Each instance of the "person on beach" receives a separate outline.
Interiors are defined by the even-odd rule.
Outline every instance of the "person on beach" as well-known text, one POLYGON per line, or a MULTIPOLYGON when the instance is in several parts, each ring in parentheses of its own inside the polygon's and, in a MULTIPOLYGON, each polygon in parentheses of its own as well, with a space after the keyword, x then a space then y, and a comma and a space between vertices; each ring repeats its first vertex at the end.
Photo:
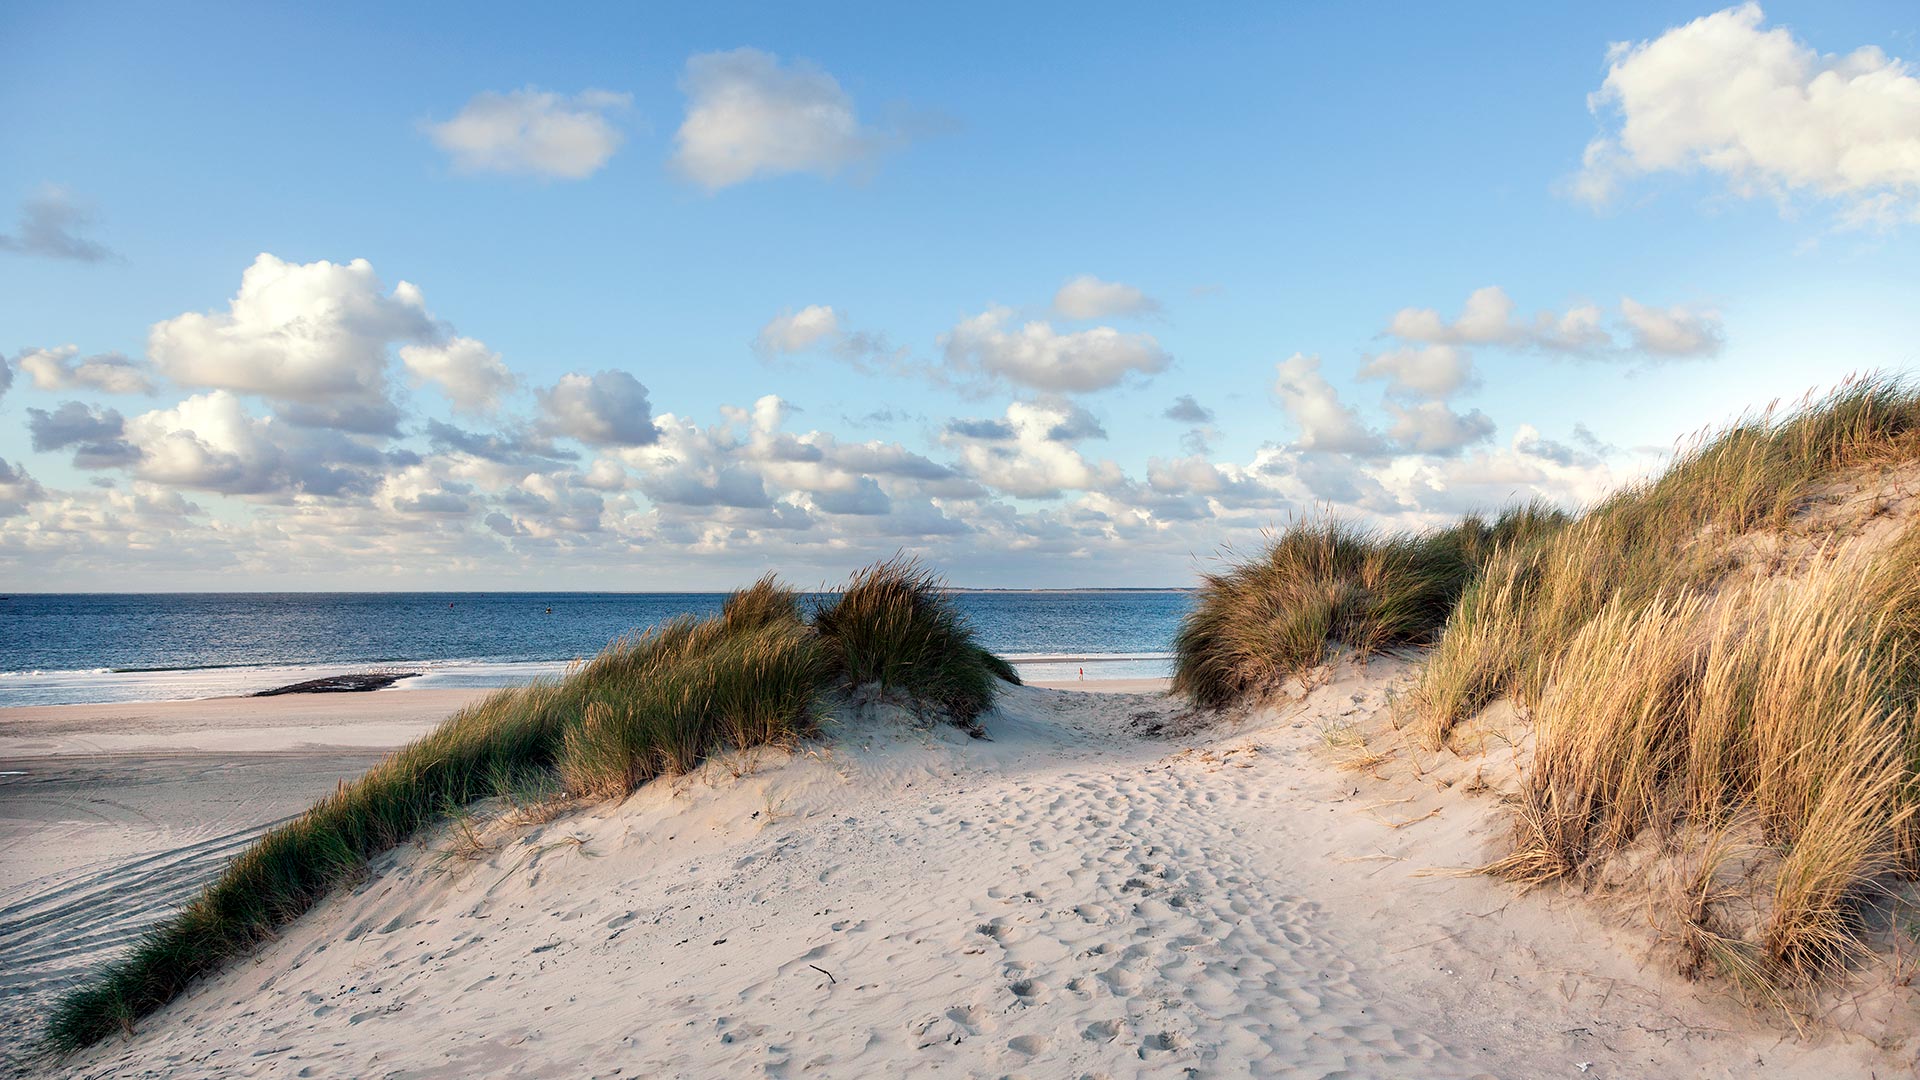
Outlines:
POLYGON ((1084 666, 1078 668, 1078 677, 1079 681, 1084 681, 1085 677, 1084 666))

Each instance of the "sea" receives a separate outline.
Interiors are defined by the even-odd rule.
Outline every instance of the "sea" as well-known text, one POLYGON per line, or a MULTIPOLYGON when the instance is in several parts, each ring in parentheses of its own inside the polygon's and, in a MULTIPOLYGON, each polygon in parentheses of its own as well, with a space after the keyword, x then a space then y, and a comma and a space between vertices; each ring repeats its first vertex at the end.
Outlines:
MULTIPOLYGON (((419 672, 387 691, 508 686, 563 672, 571 662, 594 654, 610 641, 682 615, 705 616, 719 612, 723 593, 303 593, 13 594, 0 600, 0 706, 187 699, 243 694, 335 674, 386 671, 419 672)), ((1090 590, 1086 591, 959 591, 952 595, 982 645, 1010 660, 1026 679, 1161 677, 1170 674, 1172 639, 1192 597, 1184 590, 1090 590)))

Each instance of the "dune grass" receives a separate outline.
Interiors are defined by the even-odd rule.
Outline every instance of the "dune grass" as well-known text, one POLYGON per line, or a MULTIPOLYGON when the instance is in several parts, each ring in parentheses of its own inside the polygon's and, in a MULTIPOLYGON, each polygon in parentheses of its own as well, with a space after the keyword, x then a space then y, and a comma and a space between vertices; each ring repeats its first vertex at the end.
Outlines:
POLYGON ((1681 936, 1700 963, 1774 995, 1815 984, 1861 954, 1863 909, 1891 875, 1920 876, 1920 524, 1891 543, 1799 540, 1812 565, 1749 566, 1737 576, 1746 537, 1790 531, 1824 486, 1873 468, 1920 462, 1920 392, 1896 377, 1859 378, 1786 412, 1771 408, 1690 443, 1661 476, 1624 488, 1571 521, 1536 513, 1427 534, 1386 536, 1323 521, 1291 528, 1256 558, 1209 577, 1179 638, 1176 689, 1209 706, 1261 693, 1322 660, 1334 642, 1362 653, 1385 644, 1431 644, 1414 697, 1429 744, 1444 744, 1457 725, 1499 697, 1511 697, 1533 721, 1532 756, 1522 764, 1513 850, 1486 869, 1525 885, 1583 876, 1652 832, 1696 869, 1680 900, 1681 936), (1740 896, 1759 921, 1735 930, 1719 911, 1735 890, 1715 876, 1738 849, 1743 863, 1764 867, 1757 896, 1740 896))
POLYGON ((1842 549, 1800 578, 1747 581, 1713 597, 1664 597, 1638 607, 1616 598, 1576 633, 1553 665, 1535 718, 1534 760, 1520 782, 1515 849, 1488 869, 1528 885, 1574 875, 1618 853, 1650 826, 1677 832, 1682 823, 1716 830, 1749 819, 1778 861, 1753 950, 1770 981, 1781 986, 1809 986, 1862 953, 1860 908, 1887 875, 1920 873, 1915 812, 1920 808, 1920 647, 1909 622, 1920 609, 1920 525, 1899 543, 1877 550, 1842 549))
POLYGON ((1658 600, 1713 589, 1731 566, 1727 541, 1758 528, 1780 529, 1804 504, 1819 482, 1851 467, 1920 458, 1920 394, 1899 379, 1868 376, 1785 413, 1770 409, 1709 437, 1698 438, 1659 478, 1619 490, 1558 533, 1506 549, 1462 595, 1427 667, 1418 694, 1434 741, 1503 693, 1530 707, 1539 703, 1554 667, 1578 633, 1612 603, 1638 609, 1658 600))
POLYGON ((1715 931, 1683 912, 1683 938, 1714 942, 1709 964, 1744 986, 1763 981, 1773 994, 1813 985, 1861 955, 1862 912, 1890 876, 1920 874, 1920 526, 1882 547, 1827 545, 1804 574, 1732 576, 1742 535, 1787 529, 1823 484, 1851 471, 1920 460, 1920 394, 1901 380, 1877 377, 1854 381, 1785 413, 1770 410, 1696 442, 1660 477, 1617 493, 1553 536, 1502 553, 1462 598, 1426 664, 1416 694, 1430 743, 1444 742, 1457 724, 1504 694, 1532 711, 1535 755, 1522 778, 1514 849, 1488 869, 1525 885, 1578 876, 1604 864, 1651 827, 1668 836, 1754 824, 1769 866, 1768 895, 1750 898, 1764 918, 1748 937, 1715 931))
POLYGON ((364 875, 370 859, 479 800, 545 788, 588 799, 617 800, 654 777, 686 772, 720 749, 790 744, 815 733, 825 700, 870 686, 927 714, 971 725, 991 703, 996 684, 1013 674, 1006 662, 979 647, 935 575, 911 562, 895 560, 863 570, 807 618, 799 595, 768 576, 729 597, 716 618, 680 619, 612 644, 563 678, 498 692, 462 710, 293 820, 262 835, 191 903, 55 1005, 43 1036, 54 1051, 69 1052, 132 1026, 201 978, 261 945, 335 889, 364 875))
POLYGON ((1333 519, 1306 520, 1281 532, 1256 556, 1234 562, 1226 571, 1207 575, 1176 637, 1174 690, 1200 705, 1217 708, 1276 690, 1285 680, 1323 663, 1329 646, 1338 643, 1362 654, 1393 646, 1431 643, 1460 596, 1494 554, 1556 532, 1567 523, 1565 513, 1537 503, 1506 510, 1491 522, 1471 515, 1450 528, 1414 535, 1385 535, 1333 519))
POLYGON ((814 613, 812 624, 840 687, 848 693, 867 686, 968 723, 990 706, 996 681, 1018 681, 1010 665, 978 647, 956 608, 943 595, 937 575, 911 560, 894 559, 859 571, 814 613))

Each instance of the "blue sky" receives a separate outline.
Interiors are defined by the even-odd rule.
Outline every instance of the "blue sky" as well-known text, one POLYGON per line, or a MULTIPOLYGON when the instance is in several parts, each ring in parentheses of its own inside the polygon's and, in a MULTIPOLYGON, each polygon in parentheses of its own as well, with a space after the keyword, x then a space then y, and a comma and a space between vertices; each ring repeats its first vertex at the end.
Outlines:
POLYGON ((965 585, 1183 585, 1206 552, 1307 512, 1420 528, 1472 507, 1539 495, 1574 506, 1648 470, 1681 434, 1862 370, 1910 371, 1920 360, 1920 22, 1909 3, 1753 7, 1487 5, 1395 15, 1283 7, 1031 6, 646 9, 413 8, 9 5, 0 23, 0 350, 11 376, 0 403, 0 568, 9 588, 723 587, 772 567, 811 583, 899 549, 923 554, 965 585))

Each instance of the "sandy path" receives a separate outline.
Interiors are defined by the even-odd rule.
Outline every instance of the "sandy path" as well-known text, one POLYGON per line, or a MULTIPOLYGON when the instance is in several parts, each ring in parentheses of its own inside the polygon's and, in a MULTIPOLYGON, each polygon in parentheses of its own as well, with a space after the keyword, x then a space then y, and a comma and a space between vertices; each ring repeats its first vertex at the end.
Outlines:
POLYGON ((990 742, 873 718, 839 724, 834 741, 799 757, 732 765, 530 829, 495 829, 493 851, 468 862, 434 838, 384 859, 375 880, 304 918, 282 940, 149 1019, 131 1042, 103 1046, 54 1070, 72 1076, 885 1076, 1748 1076, 1899 1075, 1897 1059, 1831 1033, 1803 1043, 1665 973, 1575 905, 1515 895, 1495 882, 1448 873, 1485 848, 1488 814, 1455 788, 1371 803, 1323 758, 1318 724, 1382 709, 1405 675, 1383 664, 1319 690, 1302 709, 1174 741, 1135 734, 1178 727, 1164 699, 1018 689, 989 720, 990 742))
POLYGON ((1065 681, 1034 681, 1030 685, 1040 688, 1105 693, 1145 695, 1166 693, 1172 680, 1165 678, 1138 678, 1134 679, 1096 679, 1065 681))

